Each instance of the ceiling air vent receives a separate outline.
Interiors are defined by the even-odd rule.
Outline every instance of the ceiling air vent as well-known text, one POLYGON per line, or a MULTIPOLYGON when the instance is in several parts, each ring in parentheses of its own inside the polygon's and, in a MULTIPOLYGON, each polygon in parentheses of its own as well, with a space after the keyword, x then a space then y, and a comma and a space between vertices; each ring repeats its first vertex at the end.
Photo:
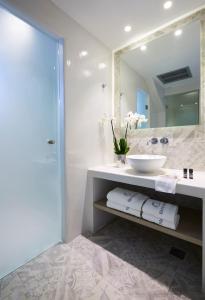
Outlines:
POLYGON ((192 77, 192 75, 191 71, 189 67, 184 67, 186 68, 183 68, 166 73, 162 74, 157 76, 160 81, 164 84, 166 84, 182 80, 187 79, 192 77))

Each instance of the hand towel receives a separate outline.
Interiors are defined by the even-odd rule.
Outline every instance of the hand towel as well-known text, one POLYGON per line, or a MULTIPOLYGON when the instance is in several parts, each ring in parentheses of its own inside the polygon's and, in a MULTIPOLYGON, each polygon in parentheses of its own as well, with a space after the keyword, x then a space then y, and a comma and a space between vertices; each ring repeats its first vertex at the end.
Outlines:
POLYGON ((163 176, 158 176, 156 180, 155 181, 155 190, 161 192, 169 193, 174 194, 176 193, 176 184, 178 179, 177 176, 165 175, 161 175, 163 176))
POLYGON ((144 219, 157 224, 170 229, 176 230, 179 223, 180 217, 179 215, 176 215, 174 220, 173 221, 173 222, 168 221, 164 219, 153 217, 155 216, 143 213, 142 218, 143 216, 143 220, 144 219))
POLYGON ((108 201, 114 203, 140 211, 141 211, 142 204, 143 204, 145 200, 149 199, 150 198, 146 195, 128 190, 120 188, 115 188, 114 190, 110 191, 107 195, 107 197, 108 201))
POLYGON ((175 221, 175 219, 178 212, 178 206, 168 203, 157 201, 159 200, 149 199, 144 203, 143 208, 143 213, 151 215, 159 219, 162 219, 172 223, 176 222, 175 221))
POLYGON ((123 206, 119 204, 113 202, 107 201, 107 207, 109 207, 123 212, 126 213, 133 215, 137 217, 140 217, 140 211, 132 209, 133 208, 123 206))

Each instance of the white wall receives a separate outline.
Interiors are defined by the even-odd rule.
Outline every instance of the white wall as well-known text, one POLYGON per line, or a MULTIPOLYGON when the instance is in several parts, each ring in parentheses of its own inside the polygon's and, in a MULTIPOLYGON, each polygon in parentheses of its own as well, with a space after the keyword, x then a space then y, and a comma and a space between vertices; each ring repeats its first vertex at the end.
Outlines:
POLYGON ((108 49, 68 16, 48 0, 2 0, 1 2, 14 8, 19 16, 23 17, 51 33, 63 38, 65 43, 64 47, 65 57, 64 59, 65 73, 65 174, 66 193, 65 198, 65 240, 68 241, 87 229, 86 226, 82 228, 84 216, 85 196, 87 168, 94 165, 109 162, 112 158, 112 139, 109 125, 106 125, 105 134, 99 127, 99 120, 105 112, 111 113, 111 50, 108 49), (83 59, 79 59, 79 52, 85 49, 89 52, 89 56, 83 59), (101 62, 106 63, 107 68, 100 71, 97 66, 101 62), (107 86, 103 94, 101 86, 104 82, 107 86), (66 60, 71 60, 71 66, 67 67, 66 60), (90 72, 90 77, 84 76, 90 72))
POLYGON ((144 78, 140 75, 125 62, 125 61, 121 60, 120 71, 121 76, 120 79, 120 87, 121 91, 120 92, 124 94, 121 98, 121 114, 123 118, 128 112, 133 111, 131 112, 136 112, 136 108, 137 92, 138 89, 143 89, 143 90, 148 92, 149 94, 149 91, 144 78))
POLYGON ((136 110, 137 90, 141 89, 145 91, 149 94, 150 102, 150 112, 149 125, 152 129, 152 127, 161 127, 165 126, 165 108, 163 100, 163 90, 154 79, 150 78, 150 79, 145 78, 138 73, 128 65, 125 61, 121 60, 120 67, 120 87, 122 95, 121 100, 121 112, 122 118, 130 111, 135 112, 136 110))
POLYGON ((149 86, 150 102, 150 116, 151 114, 150 121, 150 128, 163 127, 165 127, 166 114, 164 102, 164 88, 158 83, 156 79, 152 78, 147 78, 146 81, 148 88, 149 86))

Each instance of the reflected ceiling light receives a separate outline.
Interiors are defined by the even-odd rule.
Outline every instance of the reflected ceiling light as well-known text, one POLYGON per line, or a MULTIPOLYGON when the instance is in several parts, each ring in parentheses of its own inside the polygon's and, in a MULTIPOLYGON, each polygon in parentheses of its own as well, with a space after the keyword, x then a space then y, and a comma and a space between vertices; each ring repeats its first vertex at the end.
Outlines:
POLYGON ((107 67, 105 63, 99 63, 98 68, 101 70, 106 68, 107 67))
POLYGON ((182 29, 177 29, 174 34, 176 35, 174 36, 179 36, 183 33, 182 29))
POLYGON ((195 105, 198 105, 198 102, 195 102, 195 105))
POLYGON ((89 53, 85 50, 84 50, 80 52, 79 56, 82 58, 82 57, 86 57, 88 54, 89 53))
POLYGON ((91 77, 92 74, 90 70, 85 70, 84 69, 83 74, 86 78, 91 77))
POLYGON ((68 67, 72 66, 71 65, 71 60, 67 60, 67 62, 66 62, 68 67))
POLYGON ((170 9, 172 7, 173 3, 172 1, 166 1, 163 6, 165 10, 170 9))
POLYGON ((133 28, 129 25, 126 25, 124 28, 125 33, 126 32, 130 32, 132 29, 133 28))
POLYGON ((143 45, 140 47, 141 51, 146 51, 147 50, 147 46, 145 45, 143 45))

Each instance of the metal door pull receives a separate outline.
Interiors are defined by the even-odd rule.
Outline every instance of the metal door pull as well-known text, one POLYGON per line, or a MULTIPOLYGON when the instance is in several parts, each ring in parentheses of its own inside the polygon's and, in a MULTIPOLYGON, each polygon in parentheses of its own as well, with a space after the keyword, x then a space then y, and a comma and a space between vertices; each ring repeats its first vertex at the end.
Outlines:
POLYGON ((55 140, 47 140, 47 143, 51 145, 55 144, 56 143, 55 140))

